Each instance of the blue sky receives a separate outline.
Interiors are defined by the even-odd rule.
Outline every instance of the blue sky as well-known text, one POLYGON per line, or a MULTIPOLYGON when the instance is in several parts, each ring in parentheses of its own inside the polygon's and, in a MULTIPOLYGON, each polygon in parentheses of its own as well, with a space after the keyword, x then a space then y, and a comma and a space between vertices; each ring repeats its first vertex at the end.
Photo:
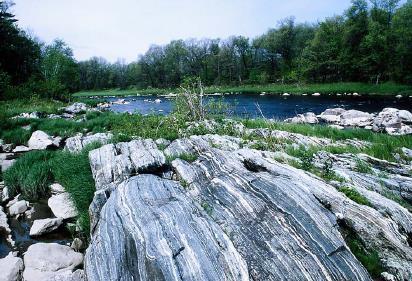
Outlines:
POLYGON ((243 35, 253 38, 263 33, 268 29, 276 26, 281 19, 290 16, 295 16, 297 22, 316 22, 330 16, 340 14, 350 6, 350 0, 289 0, 285 1, 273 0, 98 0, 15 0, 14 12, 19 20, 19 26, 34 34, 42 40, 48 43, 55 38, 61 38, 72 47, 76 59, 81 60, 87 59, 93 56, 101 56, 113 62, 120 58, 124 58, 129 62, 134 60, 148 49, 151 44, 164 44, 174 39, 201 38, 225 38, 231 35, 243 35))

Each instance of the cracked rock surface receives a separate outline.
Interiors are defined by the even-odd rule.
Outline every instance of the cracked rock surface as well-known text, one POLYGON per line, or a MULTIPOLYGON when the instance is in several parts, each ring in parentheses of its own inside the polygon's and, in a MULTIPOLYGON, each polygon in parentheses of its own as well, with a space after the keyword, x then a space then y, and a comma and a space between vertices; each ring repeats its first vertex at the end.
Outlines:
MULTIPOLYGON (((109 144, 90 152, 89 156, 97 190, 90 208, 92 220, 92 240, 85 257, 85 270, 88 280, 133 280, 132 276, 140 280, 372 280, 368 273, 348 248, 340 227, 342 223, 358 236, 367 249, 377 250, 385 271, 401 280, 412 280, 412 249, 408 243, 412 227, 411 213, 394 201, 390 200, 357 179, 361 175, 352 171, 350 162, 333 168, 347 176, 371 202, 371 206, 360 205, 347 197, 336 188, 312 174, 275 161, 275 153, 242 148, 237 138, 214 135, 207 135, 175 140, 162 152, 152 140, 141 140, 113 145, 109 144), (182 155, 195 155, 197 159, 191 162, 182 155)), ((388 181, 406 184, 410 178, 400 180, 394 176, 389 176, 388 181)), ((387 166, 389 173, 402 168, 380 163, 387 166)), ((343 159, 335 163, 345 163, 343 159)))

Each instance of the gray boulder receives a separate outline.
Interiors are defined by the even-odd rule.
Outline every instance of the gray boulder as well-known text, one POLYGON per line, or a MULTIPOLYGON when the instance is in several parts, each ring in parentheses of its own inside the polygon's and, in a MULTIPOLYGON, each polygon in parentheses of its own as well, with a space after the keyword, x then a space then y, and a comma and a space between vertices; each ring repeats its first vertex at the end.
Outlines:
POLYGON ((21 281, 22 279, 22 274, 24 266, 23 264, 23 260, 19 257, 15 257, 11 251, 5 258, 0 259, 0 271, 1 269, 0 277, 0 281, 21 281))
POLYGON ((66 113, 73 114, 77 114, 83 112, 85 112, 87 109, 87 105, 83 103, 76 102, 69 106, 64 108, 64 110, 66 113))
POLYGON ((33 223, 33 224, 30 229, 30 236, 38 236, 52 232, 57 229, 61 226, 63 222, 63 218, 46 218, 48 219, 44 219, 36 220, 33 223))
POLYGON ((73 272, 67 271, 57 274, 51 277, 44 281, 86 281, 86 277, 85 276, 84 271, 79 269, 73 272))
POLYGON ((375 115, 364 112, 356 110, 347 110, 341 114, 339 124, 343 126, 360 127, 364 127, 372 124, 372 123, 374 116, 375 115))
POLYGON ((319 115, 316 117, 323 121, 329 123, 339 123, 341 119, 341 116, 346 110, 342 108, 334 108, 330 109, 327 109, 319 115))
POLYGON ((319 123, 319 121, 315 114, 311 112, 306 112, 308 113, 300 114, 299 114, 296 116, 295 117, 286 119, 285 122, 299 124, 315 124, 319 123))
POLYGON ((25 281, 42 281, 51 279, 52 280, 60 280, 55 278, 59 275, 71 273, 76 267, 82 264, 83 260, 83 255, 72 250, 70 247, 53 243, 38 243, 30 246, 24 256, 24 263, 25 267, 23 275, 25 281))
POLYGON ((30 151, 32 150, 28 147, 21 145, 22 146, 17 146, 11 151, 14 153, 21 153, 30 151))
POLYGON ((1 170, 3 172, 4 172, 8 169, 13 166, 13 164, 17 161, 14 159, 10 159, 12 160, 0 160, 1 170))
POLYGON ((24 200, 20 200, 22 201, 18 201, 9 207, 9 212, 10 216, 14 216, 16 215, 23 214, 28 208, 28 202, 24 200))
POLYGON ((56 146, 56 142, 54 138, 50 136, 46 133, 42 131, 39 130, 34 132, 28 142, 28 145, 29 149, 38 150, 44 150, 51 147, 56 146))
POLYGON ((48 200, 48 205, 52 211, 54 215, 58 218, 67 219, 76 217, 78 214, 77 210, 73 202, 70 197, 70 194, 65 192, 60 194, 52 195, 48 200))
POLYGON ((79 134, 73 137, 68 138, 66 141, 65 149, 73 153, 78 152, 79 152, 86 146, 93 143, 106 144, 112 139, 113 135, 110 133, 98 133, 96 134, 83 136, 82 134, 79 134))
POLYGON ((16 116, 12 117, 12 119, 39 119, 40 117, 40 113, 38 112, 33 112, 31 113, 22 113, 16 116))
POLYGON ((51 193, 55 195, 56 194, 66 193, 65 192, 65 190, 63 186, 58 183, 54 183, 50 185, 50 189, 51 193))
POLYGON ((377 132, 382 131, 392 135, 403 135, 412 134, 412 127, 407 124, 411 124, 411 115, 412 115, 409 111, 394 109, 396 108, 384 108, 373 121, 373 130, 377 132))
POLYGON ((8 223, 7 216, 4 212, 2 206, 0 206, 0 234, 6 234, 6 235, 10 234, 11 230, 8 223))

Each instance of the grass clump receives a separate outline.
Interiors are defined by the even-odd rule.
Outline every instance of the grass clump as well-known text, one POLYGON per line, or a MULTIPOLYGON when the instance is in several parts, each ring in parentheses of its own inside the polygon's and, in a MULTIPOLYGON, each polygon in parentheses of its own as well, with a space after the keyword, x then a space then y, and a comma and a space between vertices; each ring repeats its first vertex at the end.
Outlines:
POLYGON ((92 201, 95 190, 95 186, 90 167, 87 153, 97 145, 90 145, 78 154, 72 154, 66 151, 32 151, 25 154, 17 160, 15 164, 5 172, 3 176, 5 183, 9 188, 10 195, 15 196, 20 193, 26 199, 31 202, 46 198, 50 195, 49 187, 51 183, 57 182, 63 185, 65 189, 70 195, 79 214, 78 220, 86 238, 90 230, 90 221, 88 211, 89 206, 92 201))
POLYGON ((55 153, 48 151, 31 151, 19 158, 14 165, 4 172, 3 177, 6 185, 9 189, 10 196, 15 196, 20 193, 26 199, 30 201, 35 201, 47 196, 49 192, 49 185, 52 180, 51 168, 52 168, 50 161, 53 157, 55 153))
POLYGON ((378 252, 374 250, 367 250, 360 239, 357 234, 352 231, 353 230, 345 229, 348 233, 344 236, 347 244, 351 251, 354 255, 362 264, 368 271, 372 278, 379 278, 381 274, 384 270, 381 260, 380 260, 378 252))
POLYGON ((365 197, 359 193, 359 192, 352 188, 346 187, 342 187, 344 188, 340 188, 339 191, 345 194, 348 198, 357 203, 362 205, 371 206, 371 204, 366 197, 365 197))
POLYGON ((180 159, 188 162, 191 163, 197 160, 199 156, 193 153, 181 153, 181 154, 169 156, 166 156, 166 162, 170 164, 173 160, 178 159, 180 159))
POLYGON ((14 128, 14 129, 3 131, 0 133, 0 137, 6 142, 4 143, 12 143, 18 145, 23 145, 27 143, 30 138, 31 134, 31 130, 26 130, 22 128, 14 128))
POLYGON ((93 198, 95 190, 95 186, 88 158, 88 152, 94 148, 94 146, 89 146, 79 153, 74 154, 64 151, 58 152, 52 161, 53 167, 53 174, 55 181, 63 185, 65 189, 70 195, 79 214, 79 222, 81 228, 86 235, 90 232, 90 220, 88 210, 93 198))
POLYGON ((356 158, 356 162, 355 171, 360 172, 358 173, 371 174, 375 173, 373 171, 373 170, 369 164, 362 160, 358 158, 356 158))

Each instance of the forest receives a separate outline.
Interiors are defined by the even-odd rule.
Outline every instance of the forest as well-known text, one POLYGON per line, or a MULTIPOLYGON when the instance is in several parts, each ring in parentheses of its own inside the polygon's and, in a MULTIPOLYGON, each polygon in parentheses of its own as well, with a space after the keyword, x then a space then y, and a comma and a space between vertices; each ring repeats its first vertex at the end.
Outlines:
POLYGON ((317 23, 299 23, 294 17, 289 17, 279 22, 276 27, 255 38, 247 38, 243 36, 232 36, 226 39, 198 39, 174 40, 165 46, 153 45, 134 62, 128 63, 121 59, 113 64, 100 57, 93 57, 85 61, 76 61, 71 48, 60 38, 47 45, 34 36, 20 29, 12 12, 13 3, 9 1, 0 1, 0 98, 5 99, 26 97, 36 95, 43 97, 64 99, 70 93, 82 90, 95 90, 117 88, 123 89, 134 87, 139 89, 154 88, 174 88, 180 85, 186 77, 199 77, 205 85, 223 85, 228 86, 277 84, 298 84, 348 82, 360 82, 372 84, 378 84, 390 81, 402 84, 412 84, 412 0, 402 3, 398 0, 353 0, 351 6, 341 15, 331 17, 317 23))

